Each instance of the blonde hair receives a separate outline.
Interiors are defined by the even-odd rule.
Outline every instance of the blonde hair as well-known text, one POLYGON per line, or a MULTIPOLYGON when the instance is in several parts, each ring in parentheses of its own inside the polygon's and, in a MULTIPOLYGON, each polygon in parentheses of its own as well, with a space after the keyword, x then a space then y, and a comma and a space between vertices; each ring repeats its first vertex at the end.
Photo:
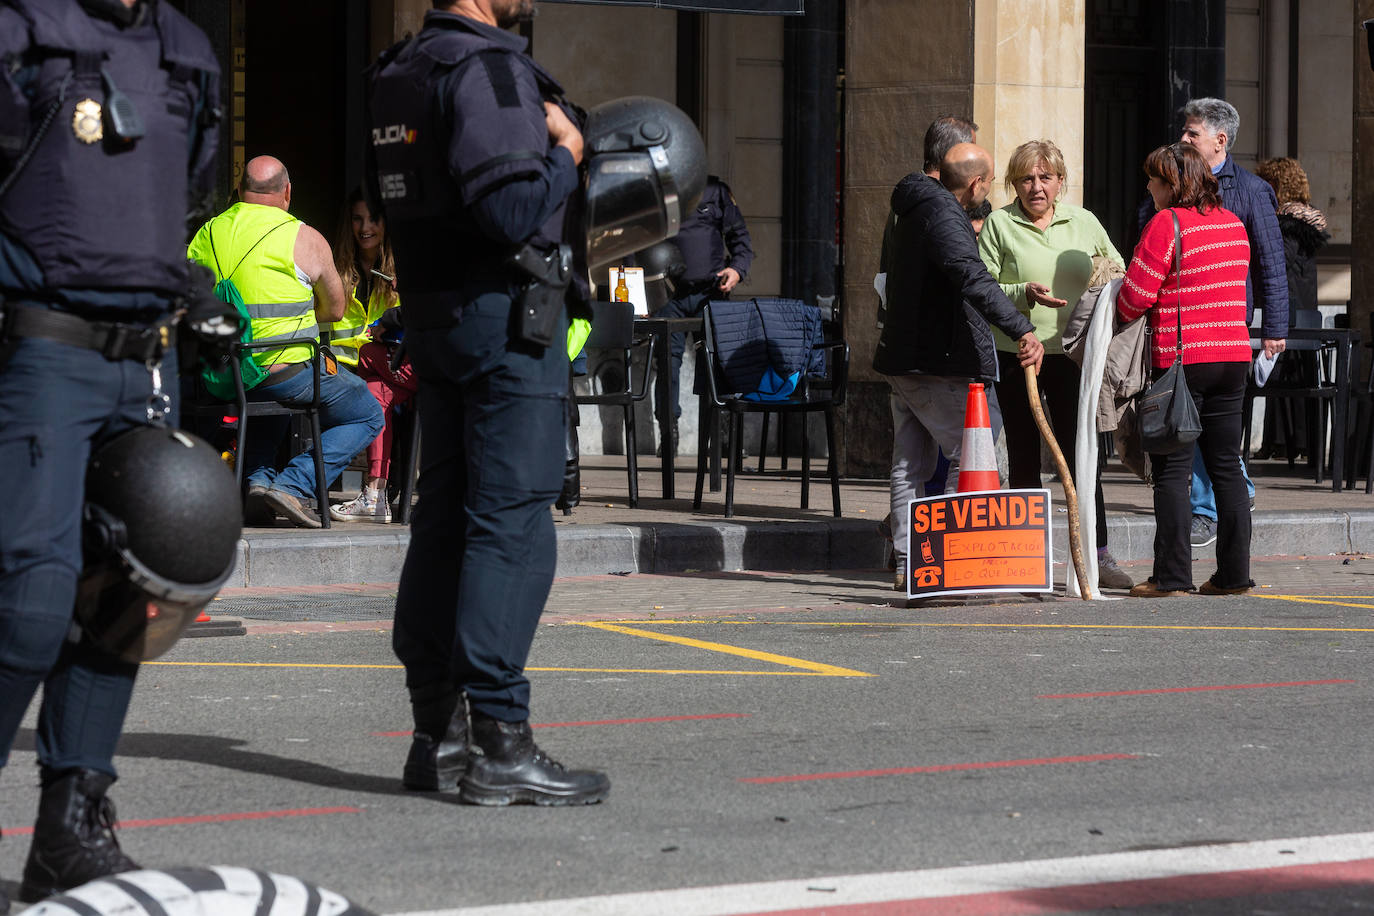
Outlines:
MULTIPOLYGON (((357 265, 358 260, 356 242, 353 231, 353 209, 358 202, 366 202, 361 190, 355 190, 350 195, 344 206, 335 247, 335 267, 344 288, 346 297, 352 298, 361 280, 357 265)), ((382 242, 375 269, 396 279, 395 263, 384 213, 372 211, 368 203, 370 214, 381 230, 382 242)), ((379 285, 373 284, 371 288, 374 292, 380 289, 387 308, 395 307, 399 298, 393 284, 383 282, 379 285)))
POLYGON ((1016 195, 1015 185, 1043 163, 1049 171, 1058 176, 1063 182, 1067 184, 1067 171, 1064 156, 1056 144, 1048 140, 1032 140, 1022 144, 1013 151, 1009 160, 1004 178, 1004 185, 1009 194, 1016 195))

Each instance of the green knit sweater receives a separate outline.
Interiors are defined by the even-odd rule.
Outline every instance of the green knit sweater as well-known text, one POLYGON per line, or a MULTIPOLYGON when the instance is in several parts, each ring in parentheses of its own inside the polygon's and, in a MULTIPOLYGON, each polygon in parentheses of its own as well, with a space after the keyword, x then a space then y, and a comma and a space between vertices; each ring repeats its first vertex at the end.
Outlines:
MULTIPOLYGON (((1033 323, 1036 335, 1050 354, 1062 354, 1061 336, 1073 306, 1086 290, 1092 271, 1092 256, 1101 255, 1124 268, 1124 262, 1097 218, 1089 211, 1062 201, 1056 204, 1054 218, 1043 232, 1024 215, 1017 200, 988 215, 979 238, 980 254, 989 271, 1012 301, 1033 323), (1068 304, 1064 309, 1028 304, 1026 286, 1030 281, 1049 285, 1054 297, 1067 300, 1068 304)), ((994 327, 997 349, 1007 352, 1016 352, 1016 344, 994 327)))

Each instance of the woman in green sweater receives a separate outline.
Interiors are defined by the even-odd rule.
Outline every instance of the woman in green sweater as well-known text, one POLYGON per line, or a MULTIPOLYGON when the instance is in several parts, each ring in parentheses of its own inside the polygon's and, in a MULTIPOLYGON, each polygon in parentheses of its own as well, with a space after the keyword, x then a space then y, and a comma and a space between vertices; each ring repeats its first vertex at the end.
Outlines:
MULTIPOLYGON (((1080 368, 1062 351, 1061 336, 1070 313, 1068 306, 1078 301, 1090 282, 1094 256, 1105 257, 1124 269, 1124 262, 1095 215, 1060 199, 1067 177, 1063 153, 1049 140, 1023 142, 1012 154, 1005 173, 1006 188, 1017 196, 1015 201, 989 215, 979 237, 980 253, 987 267, 1010 299, 1030 318, 1046 352, 1037 383, 1047 402, 1049 418, 1060 446, 1068 454, 1074 453, 1080 368)), ((993 328, 999 355, 998 399, 1002 405, 1012 488, 1040 488, 1040 436, 1030 409, 1016 409, 1028 403, 1025 379, 1016 356, 1017 344, 993 328)), ((1108 552, 1104 503, 1099 479, 1096 494, 1099 587, 1128 589, 1134 584, 1108 552)))

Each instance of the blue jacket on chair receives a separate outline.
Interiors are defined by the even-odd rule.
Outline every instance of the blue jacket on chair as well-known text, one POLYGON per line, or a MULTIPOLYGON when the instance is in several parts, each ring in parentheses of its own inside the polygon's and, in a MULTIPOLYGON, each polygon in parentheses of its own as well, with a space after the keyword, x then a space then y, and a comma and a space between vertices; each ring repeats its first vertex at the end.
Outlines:
MULTIPOLYGON (((718 392, 749 395, 759 392, 761 384, 777 393, 757 396, 761 400, 785 399, 786 395, 769 373, 784 379, 826 371, 824 350, 813 349, 823 338, 820 309, 796 299, 756 298, 744 301, 713 301, 708 305, 718 373, 716 380, 718 392)), ((694 389, 698 394, 705 390, 704 374, 698 374, 694 389)))

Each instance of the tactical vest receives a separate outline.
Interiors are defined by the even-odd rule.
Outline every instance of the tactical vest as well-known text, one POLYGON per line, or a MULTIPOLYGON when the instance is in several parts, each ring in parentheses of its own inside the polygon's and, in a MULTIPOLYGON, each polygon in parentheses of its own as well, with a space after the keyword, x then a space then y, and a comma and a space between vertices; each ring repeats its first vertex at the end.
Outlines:
POLYGON ((153 4, 150 24, 124 30, 84 12, 75 0, 6 0, 28 22, 30 54, 39 60, 36 83, 27 88, 29 126, 25 142, 32 143, 44 121, 49 122, 26 164, 0 202, 0 230, 32 254, 47 288, 152 290, 177 295, 185 292, 184 228, 188 206, 188 171, 196 155, 197 115, 208 100, 201 98, 219 68, 207 38, 168 3, 153 4), (128 142, 113 135, 109 107, 116 88, 132 105, 146 133, 128 142))
MULTIPOLYGON (((398 259, 408 259, 398 267, 407 292, 442 293, 457 288, 459 276, 510 271, 506 261, 514 250, 483 235, 461 198, 460 185, 483 170, 505 166, 522 158, 543 159, 547 148, 508 154, 487 163, 473 163, 460 175, 452 174, 447 156, 454 115, 444 93, 448 76, 471 58, 484 52, 506 55, 510 66, 529 69, 546 100, 561 99, 562 87, 531 58, 496 44, 451 17, 429 15, 419 36, 385 51, 371 75, 369 106, 371 141, 368 147, 369 173, 376 174, 373 192, 384 208, 398 259)), ((552 247, 564 239, 540 233, 531 241, 552 247)))
MULTIPOLYGON (((213 270, 217 281, 230 277, 244 300, 251 322, 252 342, 259 343, 305 337, 319 339, 312 288, 308 280, 298 272, 294 260, 295 241, 302 223, 277 207, 239 202, 205 224, 196 234, 185 256, 213 270)), ((262 366, 299 363, 310 359, 310 349, 304 345, 254 352, 254 359, 262 366)))
POLYGON ((377 321, 388 308, 382 287, 375 283, 368 301, 365 305, 358 299, 357 290, 353 292, 343 318, 329 326, 330 336, 330 349, 340 362, 355 367, 358 363, 358 350, 370 340, 367 331, 368 326, 377 321))

